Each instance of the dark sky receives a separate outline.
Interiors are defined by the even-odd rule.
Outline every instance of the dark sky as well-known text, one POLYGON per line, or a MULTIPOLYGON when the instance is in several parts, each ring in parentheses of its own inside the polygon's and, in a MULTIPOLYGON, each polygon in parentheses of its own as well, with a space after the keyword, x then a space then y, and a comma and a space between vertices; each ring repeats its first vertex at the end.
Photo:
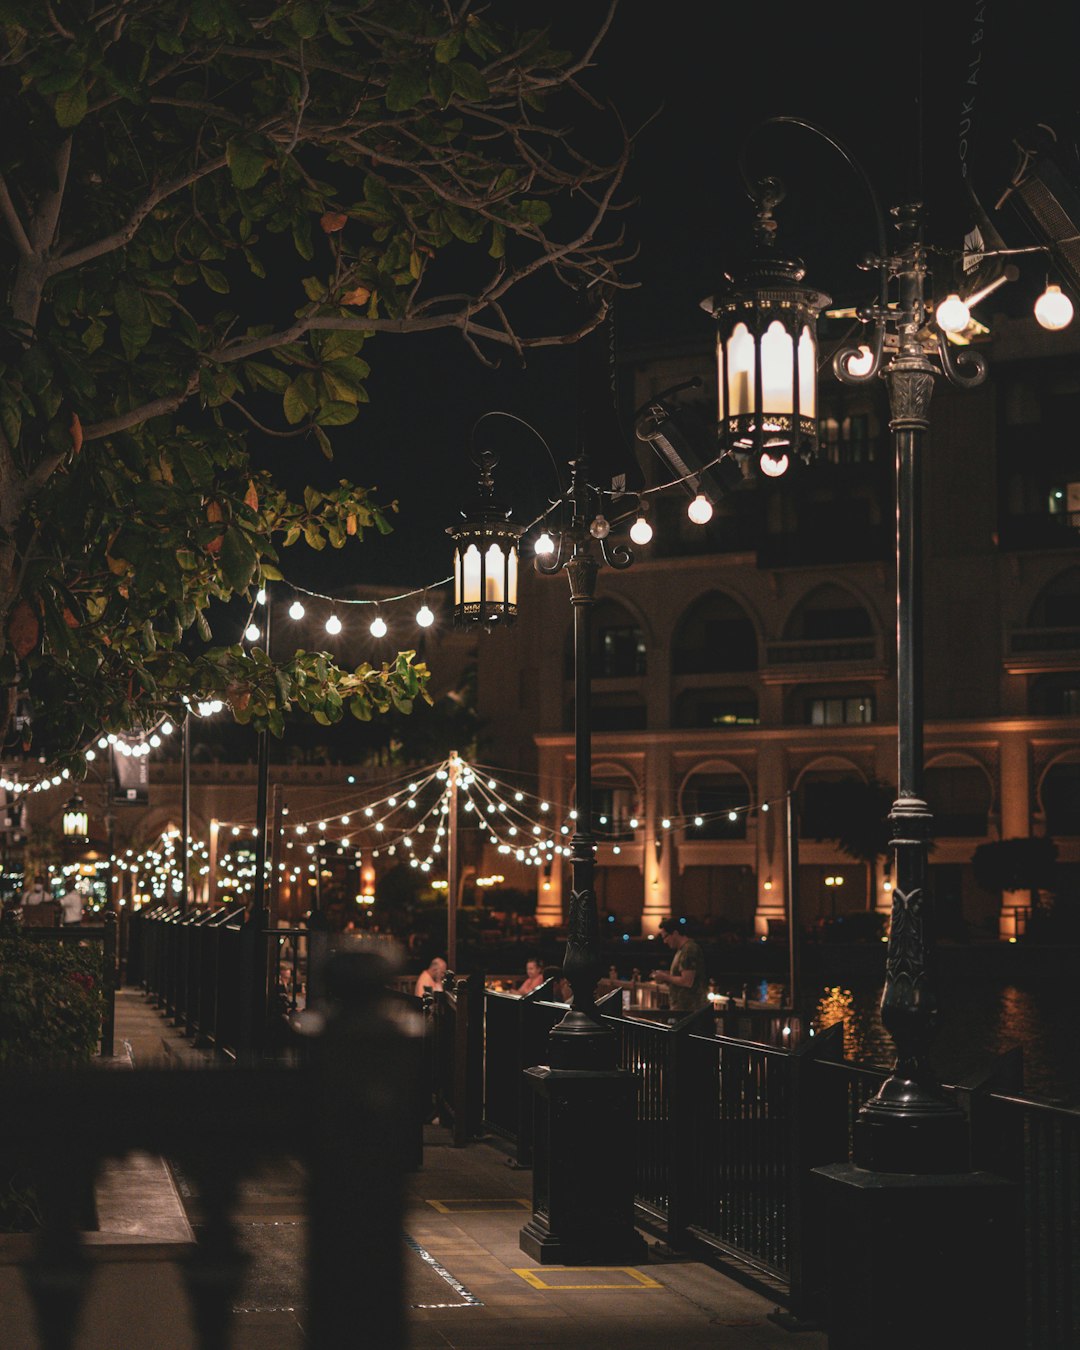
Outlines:
MULTIPOLYGON (((623 275, 638 286, 619 297, 615 338, 620 350, 710 336, 710 323, 697 304, 748 245, 751 210, 738 174, 740 147, 747 144, 750 167, 780 175, 789 193, 778 213, 782 243, 807 261, 808 277, 840 302, 871 295, 874 283, 853 265, 875 242, 866 190, 835 152, 796 128, 755 129, 768 115, 795 114, 820 124, 855 156, 871 179, 883 207, 921 197, 927 204, 927 238, 957 249, 970 222, 960 152, 984 205, 992 207, 1014 165, 1011 139, 1042 119, 1062 126, 1075 109, 1069 5, 1056 0, 1020 4, 991 0, 876 7, 865 3, 721 5, 715 0, 624 1, 586 85, 616 105, 630 130, 641 126, 629 187, 637 201, 623 221, 639 253, 623 275)), ((574 352, 550 349, 531 355, 524 370, 509 356, 495 372, 481 366, 457 337, 379 338, 369 346, 371 402, 352 426, 335 433, 336 464, 305 463, 309 476, 352 477, 401 502, 395 535, 307 563, 287 557, 286 574, 331 588, 366 579, 422 586, 449 573, 449 548, 443 530, 469 495, 476 475, 468 459, 469 428, 483 412, 498 407, 525 417, 546 437, 561 464, 575 453, 574 352)), ((500 480, 516 504, 515 518, 528 519, 555 488, 551 463, 527 433, 504 421, 486 425, 502 455, 500 480)), ((607 6, 592 0, 580 6, 543 6, 556 25, 569 23, 568 46, 607 6)), ((1002 217, 1010 245, 1031 243, 1014 221, 1002 217)))

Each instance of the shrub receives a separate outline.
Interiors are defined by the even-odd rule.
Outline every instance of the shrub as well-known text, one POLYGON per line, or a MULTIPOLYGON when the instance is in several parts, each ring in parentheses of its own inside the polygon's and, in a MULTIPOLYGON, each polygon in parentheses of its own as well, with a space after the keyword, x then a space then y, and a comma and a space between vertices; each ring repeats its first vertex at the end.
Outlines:
POLYGON ((88 1063, 97 1052, 104 1006, 100 975, 100 949, 45 940, 35 940, 18 933, 0 939, 0 1067, 34 1067, 88 1063))

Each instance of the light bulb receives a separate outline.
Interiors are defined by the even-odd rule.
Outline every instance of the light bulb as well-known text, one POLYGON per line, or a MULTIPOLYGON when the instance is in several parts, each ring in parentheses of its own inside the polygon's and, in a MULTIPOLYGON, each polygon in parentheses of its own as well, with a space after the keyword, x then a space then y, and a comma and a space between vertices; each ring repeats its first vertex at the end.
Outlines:
POLYGON ((1067 327, 1072 320, 1074 311, 1069 297, 1062 292, 1059 286, 1050 284, 1038 299, 1034 308, 1034 314, 1039 324, 1045 329, 1052 331, 1058 331, 1067 327))
POLYGON ((644 515, 639 515, 631 527, 629 533, 630 538, 636 545, 647 545, 653 538, 653 529, 644 515))
POLYGON ((257 641, 261 637, 261 632, 259 628, 256 624, 252 623, 247 628, 245 632, 245 636, 248 641, 253 642, 257 641))
POLYGON ((259 588, 256 594, 256 603, 265 606, 267 598, 266 590, 263 588, 259 588))
POLYGON ((610 532, 610 524, 601 512, 597 514, 590 526, 590 534, 597 539, 602 539, 607 537, 610 532))
POLYGON ((763 474, 771 478, 778 478, 787 472, 790 463, 787 453, 782 453, 776 458, 766 450, 760 455, 759 466, 763 474))
POLYGON ((859 355, 850 359, 847 364, 847 372, 854 376, 862 376, 868 374, 873 364, 873 352, 868 346, 860 344, 859 349, 859 355))
POLYGON ((377 638, 382 638, 388 631, 386 621, 378 614, 369 627, 371 635, 377 638))
POLYGON ((434 622, 435 617, 433 612, 425 603, 419 610, 416 615, 416 621, 418 625, 425 628, 431 626, 434 622))
POLYGON ((957 294, 951 293, 938 306, 936 312, 936 321, 939 327, 947 333, 958 333, 964 330, 970 321, 970 311, 965 302, 957 294))
POLYGON ((336 614, 331 614, 326 621, 325 626, 326 632, 332 635, 336 635, 340 633, 342 629, 342 623, 336 614))
POLYGON ((546 556, 552 554, 555 550, 555 542, 551 535, 545 530, 537 539, 534 546, 535 553, 540 556, 546 556))
POLYGON ((693 523, 703 525, 709 522, 713 515, 713 506, 708 496, 699 492, 687 509, 687 515, 693 523))
POLYGON ((305 611, 303 604, 299 600, 295 600, 288 610, 289 615, 293 620, 298 621, 304 617, 305 611))

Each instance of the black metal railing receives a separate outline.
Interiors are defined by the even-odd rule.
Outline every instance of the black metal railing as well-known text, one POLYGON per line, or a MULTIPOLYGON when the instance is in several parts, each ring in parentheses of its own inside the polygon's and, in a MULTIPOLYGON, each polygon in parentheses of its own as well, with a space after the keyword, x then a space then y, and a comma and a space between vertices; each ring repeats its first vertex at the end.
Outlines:
POLYGON ((454 982, 452 988, 432 994, 430 1006, 435 1107, 440 1124, 450 1129, 454 1146, 463 1146, 480 1135, 483 1118, 484 988, 482 975, 478 972, 454 982))
MULTIPOLYGON (((199 1191, 202 1235, 183 1263, 193 1345, 212 1350, 233 1342, 230 1330, 247 1260, 232 1213, 240 1181, 262 1160, 283 1151, 304 1161, 307 1180, 307 1333, 312 1345, 339 1350, 357 1343, 356 1273, 364 1275, 363 1326, 365 1342, 390 1350, 402 1350, 406 1343, 403 1267, 403 1174, 408 1166, 411 1085, 418 1075, 418 1035, 388 1005, 380 962, 361 953, 338 954, 327 967, 324 1018, 297 1064, 235 1066, 227 1070, 139 1069, 121 1074, 95 1071, 0 1073, 0 1094, 19 1108, 0 1113, 0 1154, 31 1169, 43 1222, 32 1257, 22 1265, 42 1347, 72 1346, 93 1268, 83 1246, 78 1205, 103 1158, 141 1151, 174 1158, 199 1191), (72 1147, 73 1121, 78 1121, 77 1147, 72 1147)), ((17 1307, 5 1325, 4 1342, 32 1343, 17 1307)), ((108 1343, 119 1344, 124 1335, 118 1323, 108 1343)), ((161 1315, 183 1315, 170 1307, 161 1315)))

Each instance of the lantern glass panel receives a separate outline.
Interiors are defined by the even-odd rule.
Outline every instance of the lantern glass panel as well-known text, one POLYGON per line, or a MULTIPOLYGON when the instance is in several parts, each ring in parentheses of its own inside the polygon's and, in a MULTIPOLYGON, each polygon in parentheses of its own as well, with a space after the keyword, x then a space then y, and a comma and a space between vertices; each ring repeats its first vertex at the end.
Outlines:
POLYGON ((727 342, 727 352, 729 416, 749 414, 753 408, 754 341, 746 325, 741 322, 735 326, 727 342))
POLYGON ((456 590, 455 604, 474 605, 480 603, 481 567, 481 555, 475 544, 469 544, 463 555, 459 553, 459 564, 457 569, 459 584, 456 590))
POLYGON ((502 546, 498 543, 493 543, 488 546, 485 565, 484 599, 499 604, 503 603, 504 599, 506 565, 502 546))
POLYGON ((817 389, 816 370, 816 344, 813 332, 809 325, 805 325, 800 336, 798 354, 800 418, 816 419, 816 393, 817 389))
POLYGON ((771 413, 790 415, 793 409, 793 346, 792 337, 778 320, 773 320, 761 340, 762 412, 767 415, 771 413))

